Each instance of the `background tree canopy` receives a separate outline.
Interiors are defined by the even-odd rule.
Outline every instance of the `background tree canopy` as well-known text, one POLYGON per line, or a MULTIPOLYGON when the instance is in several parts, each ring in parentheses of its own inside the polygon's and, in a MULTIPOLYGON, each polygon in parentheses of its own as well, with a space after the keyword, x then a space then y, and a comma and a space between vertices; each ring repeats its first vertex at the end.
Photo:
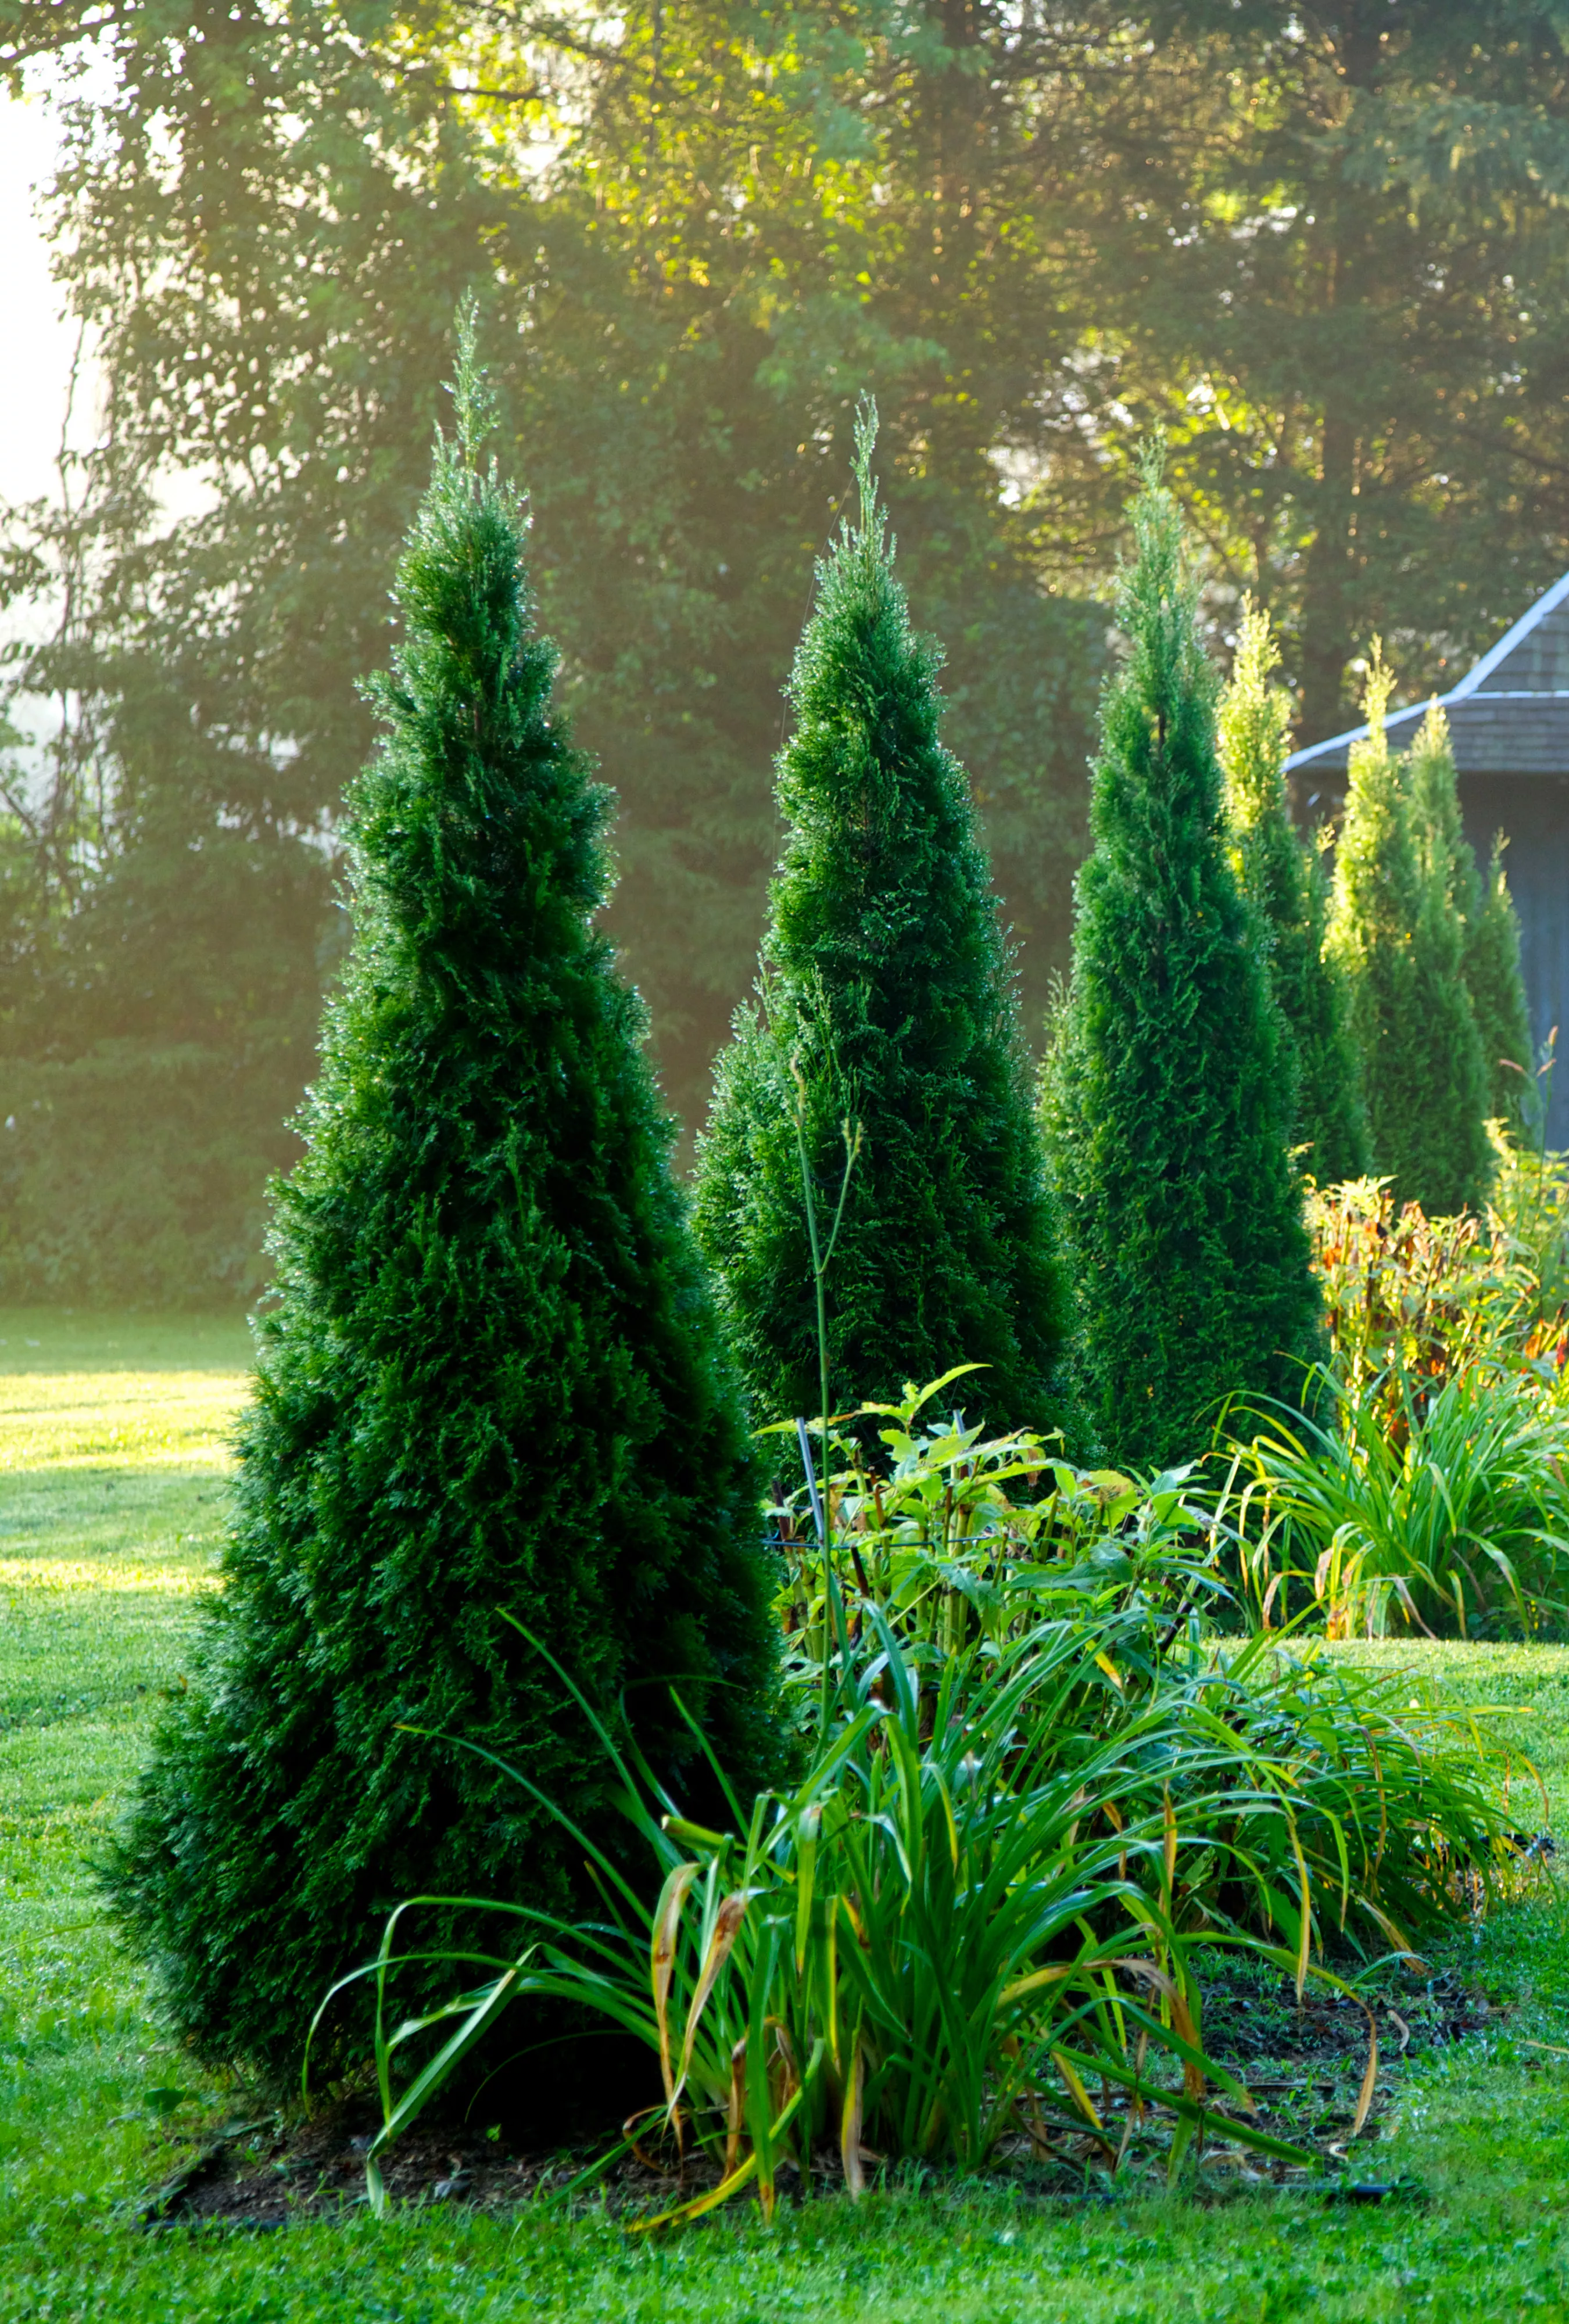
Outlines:
POLYGON ((1133 444, 1155 420, 1168 430, 1170 480, 1204 549, 1208 617, 1223 628, 1242 587, 1270 609, 1309 733, 1348 723, 1351 661, 1377 626, 1418 688, 1449 677, 1561 568, 1569 506, 1564 192, 1569 189, 1569 10, 1520 0, 1107 5, 741 6, 670 0, 610 14, 435 0, 144 0, 118 7, 0 0, 0 59, 95 64, 55 202, 63 281, 95 331, 109 388, 99 448, 71 468, 69 506, 11 512, 3 573, 15 692, 63 704, 61 737, 42 770, 18 752, 0 859, 0 1147, 1 1268, 14 1286, 207 1294, 254 1269, 255 1199, 309 1065, 318 996, 337 949, 333 860, 339 797, 370 748, 356 679, 386 655, 385 574, 420 492, 458 295, 475 289, 514 465, 533 493, 533 569, 578 733, 621 796, 612 927, 650 1006, 668 1094, 693 1123, 733 1005, 748 987, 777 835, 770 780, 791 645, 849 476, 849 415, 859 389, 878 394, 888 495, 915 619, 947 642, 946 739, 970 767, 1035 1026, 1067 943, 1069 879, 1084 844, 1085 768, 1133 444), (119 1209, 95 1166, 113 1118, 119 1209))

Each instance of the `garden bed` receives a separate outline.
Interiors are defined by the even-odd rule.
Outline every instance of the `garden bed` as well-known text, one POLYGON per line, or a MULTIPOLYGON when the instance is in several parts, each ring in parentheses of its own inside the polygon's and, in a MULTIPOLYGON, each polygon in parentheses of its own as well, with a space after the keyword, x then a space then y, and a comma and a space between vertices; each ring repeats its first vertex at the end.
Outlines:
MULTIPOLYGON (((1452 1973, 1405 1980, 1371 2004, 1379 2040, 1379 2075, 1370 2115, 1353 2146, 1349 2141, 1368 2058, 1368 2016, 1353 1999, 1308 1991, 1298 2006, 1292 1981, 1205 1981, 1203 2000, 1210 2055, 1244 2079, 1257 2104, 1256 2126, 1315 2153, 1331 2179, 1350 2170, 1378 2186, 1376 2144, 1388 2126, 1406 2069, 1431 2052, 1502 2027, 1512 2013, 1452 1973)), ((513 2148, 499 2131, 460 2121, 419 2126, 389 2149, 383 2171, 390 2202, 420 2208, 454 2203, 498 2213, 548 2197, 633 2223, 688 2201, 718 2182, 718 2167, 703 2153, 677 2158, 671 2142, 641 2135, 638 2152, 595 2169, 621 2143, 611 2125, 601 2141, 568 2150, 513 2148)), ((331 2106, 306 2123, 249 2122, 189 2145, 140 2209, 143 2226, 272 2230, 305 2218, 337 2217, 365 2204, 365 2154, 380 2121, 372 2104, 331 2106)), ((985 2185, 1038 2198, 1078 2198, 1105 2189, 1105 2153, 1095 2138, 1053 2139, 1047 2152, 1023 2135, 1002 2144, 983 2176, 985 2185)), ((1231 2173, 1253 2189, 1309 2185, 1316 2174, 1230 2144, 1225 2110, 1217 2110, 1195 2163, 1194 2185, 1231 2173)), ((1125 2097, 1108 2093, 1101 2112, 1131 2179, 1140 2175, 1140 2144, 1125 2097)), ((826 2144, 813 2154, 813 2196, 843 2195, 844 2173, 836 2149, 826 2144)), ((952 2172, 896 2172, 901 2186, 963 2187, 952 2172)), ((800 2174, 788 2163, 780 2164, 780 2199, 801 2200, 800 2174)), ((1163 2159, 1151 2152, 1144 2168, 1163 2170, 1163 2159)), ((870 2175, 881 2159, 863 2152, 870 2175)))

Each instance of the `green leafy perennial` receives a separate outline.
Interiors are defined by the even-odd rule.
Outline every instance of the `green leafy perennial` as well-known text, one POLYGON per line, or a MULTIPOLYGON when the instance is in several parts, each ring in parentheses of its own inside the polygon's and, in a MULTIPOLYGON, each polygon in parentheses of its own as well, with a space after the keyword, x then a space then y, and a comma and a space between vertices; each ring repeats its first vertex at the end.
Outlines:
MULTIPOLYGON (((171 1711, 107 1877, 118 1914, 159 1975, 169 2012, 206 2056, 280 2070, 297 2063, 324 1984, 368 1956, 388 1900, 415 1888, 569 1911, 585 1904, 582 1846, 482 1752, 515 1759, 589 1834, 605 1831, 607 1765, 555 1680, 503 1616, 530 1623, 605 1719, 623 1694, 637 1748, 682 1790, 697 1748, 669 1698, 673 1678, 728 1767, 749 1786, 771 1765, 761 1704, 775 1663, 753 1459, 698 1259, 667 1163, 669 1133, 641 1050, 643 1016, 591 921, 605 890, 605 798, 549 707, 556 654, 531 629, 517 501, 477 460, 486 414, 466 332, 454 442, 444 441, 398 576, 405 640, 375 694, 387 735, 352 800, 356 946, 302 1125, 309 1152, 278 1194, 277 1302, 262 1326, 256 1406, 242 1437, 238 1517, 191 1685, 171 1711)), ((460 1945, 468 1923, 446 1909, 434 1933, 460 1945)))

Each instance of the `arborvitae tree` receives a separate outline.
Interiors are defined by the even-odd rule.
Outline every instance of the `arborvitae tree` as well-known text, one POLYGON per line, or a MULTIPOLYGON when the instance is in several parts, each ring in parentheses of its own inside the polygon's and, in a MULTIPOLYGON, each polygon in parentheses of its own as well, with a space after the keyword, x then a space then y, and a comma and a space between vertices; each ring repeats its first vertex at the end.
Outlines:
POLYGON ((1291 716, 1289 697, 1269 680, 1280 659, 1267 612, 1245 601, 1232 676, 1219 700, 1218 729, 1226 812, 1242 886, 1270 937, 1269 971, 1296 1074, 1297 1096, 1293 1138, 1307 1174, 1322 1185, 1361 1175, 1370 1167, 1368 1132, 1355 1050, 1346 1023, 1347 1002, 1342 977, 1324 952, 1329 892, 1317 848, 1300 840, 1290 821, 1284 774, 1291 716))
POLYGON ((1064 1410, 1058 1375, 1065 1305, 1052 1234, 1043 1154, 1004 938, 964 770, 939 741, 938 647, 912 632, 871 467, 876 412, 864 406, 854 436, 859 509, 817 570, 816 606, 801 640, 789 688, 797 724, 779 763, 778 797, 789 830, 762 954, 761 1005, 739 1011, 700 1148, 697 1226, 723 1281, 724 1305, 761 1416, 815 1413, 819 1406, 817 1322, 798 1138, 798 1124, 826 1228, 844 1180, 846 1122, 860 1128, 826 1291, 832 1401, 885 1396, 964 1360, 986 1365, 955 1397, 997 1425, 1056 1425, 1064 1410))
MULTIPOLYGON (((642 1052, 643 1014, 592 921, 606 889, 605 799, 550 706, 556 652, 532 628, 519 503, 477 460, 486 417, 465 328, 455 442, 444 440, 397 578, 406 636, 375 696, 386 736, 351 801, 356 944, 302 1122, 309 1152, 277 1195, 277 1302, 261 1327, 255 1404, 242 1437, 235 1523, 191 1681, 166 1719, 107 1877, 117 1914, 157 1973, 170 2015, 205 2056, 281 2071, 297 2065, 311 2015, 335 1977, 372 1954, 388 1905, 416 1892, 584 1909, 583 1851, 522 1785, 466 1745, 503 1757, 592 1831, 622 1834, 601 1755, 555 1673, 505 1618, 526 1624, 612 1719, 622 1699, 641 1748, 678 1787, 697 1766, 671 1681, 743 1783, 768 1758, 771 1641, 754 1458, 697 1250, 668 1166, 669 1130, 642 1052)), ((422 1940, 495 1939, 496 1923, 429 1913, 422 1940)), ((408 1998, 449 1994, 452 1969, 409 1972, 408 1998)))
POLYGON ((1318 1312, 1297 1175, 1288 1157, 1293 1097, 1280 1014, 1269 989, 1264 934, 1229 860, 1215 736, 1215 680, 1199 638, 1195 583, 1186 567, 1177 506, 1152 467, 1132 511, 1138 553, 1121 577, 1119 616, 1130 652, 1105 696, 1092 798, 1093 852, 1079 874, 1072 982, 1047 1073, 1046 1101, 1068 1253, 1079 1295, 1084 1370, 1093 1414, 1111 1459, 1137 1465, 1164 1464, 1202 1451, 1224 1398, 1234 1394, 1300 1398, 1303 1359, 1316 1351, 1318 1312))
POLYGON ((1446 887, 1452 908, 1463 925, 1463 976, 1472 1000, 1487 1082, 1488 1113, 1519 1123, 1532 1062, 1529 1024, 1519 961, 1519 929, 1502 867, 1503 835, 1497 835, 1485 884, 1463 831, 1448 721, 1436 701, 1431 705, 1411 750, 1407 779, 1419 859, 1427 880, 1446 887))
POLYGON ((1370 734, 1351 749, 1346 810, 1337 850, 1328 945, 1351 990, 1351 1026, 1360 1052, 1376 1169, 1393 1177, 1397 1201, 1416 1200, 1433 1215, 1452 1213, 1481 1202, 1491 1169, 1485 1129, 1486 1085, 1480 1039, 1463 975, 1464 929, 1454 906, 1451 858, 1424 819, 1420 843, 1411 787, 1389 750, 1384 721, 1392 682, 1375 640, 1365 701, 1370 734))
POLYGON ((1464 835, 1447 719, 1440 704, 1432 701, 1414 740, 1401 775, 1409 803, 1412 836, 1423 878, 1440 883, 1454 913, 1463 924, 1473 920, 1481 908, 1481 891, 1474 857, 1464 835))
POLYGON ((1489 1115, 1525 1128, 1536 1084, 1533 1073, 1533 1047, 1521 966, 1521 936, 1503 864, 1506 837, 1496 833, 1480 907, 1467 927, 1465 971, 1489 1076, 1489 1115))

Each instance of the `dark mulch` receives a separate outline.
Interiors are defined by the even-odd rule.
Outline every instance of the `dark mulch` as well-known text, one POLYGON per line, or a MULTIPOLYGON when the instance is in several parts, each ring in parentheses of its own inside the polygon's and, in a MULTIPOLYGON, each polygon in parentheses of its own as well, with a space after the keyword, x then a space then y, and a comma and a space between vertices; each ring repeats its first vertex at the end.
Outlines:
MULTIPOLYGON (((1346 2151, 1368 2054, 1368 2015, 1353 1999, 1309 1988, 1300 2007, 1289 1978, 1274 1986, 1210 1984, 1203 1987, 1204 2036, 1210 2055, 1245 2082, 1257 2104, 1256 2126, 1345 2170, 1380 2133, 1406 2057, 1472 2035, 1508 2014, 1452 1977, 1408 1984, 1371 2004, 1380 2055, 1373 2107, 1352 2154, 1346 2151)), ((338 2214, 365 2202, 365 2156, 377 2120, 364 2102, 335 2107, 303 2124, 275 2120, 235 2124, 186 2157, 142 2207, 143 2223, 269 2230, 306 2217, 338 2214)), ((400 2206, 457 2203, 498 2212, 568 2188, 618 2141, 615 2128, 582 2149, 521 2151, 497 2132, 451 2123, 416 2126, 384 2154, 382 2170, 390 2201, 400 2206)), ((616 2160, 581 2197, 622 2217, 657 2214, 716 2182, 713 2163, 640 2141, 640 2152, 616 2160)), ((1041 2196, 1084 2194, 1103 2174, 1106 2148, 1094 2138, 1053 2133, 1048 2153, 1021 2137, 999 2152, 990 2178, 1041 2196)), ((1288 2184, 1302 2180, 1300 2170, 1251 2153, 1230 2137, 1225 2102, 1211 2119, 1204 2167, 1210 2184, 1288 2184)), ((1121 2146, 1127 2130, 1126 2163, 1137 2169, 1143 2144, 1121 2093, 1098 2093, 1108 2140, 1121 2146)), ((816 2192, 843 2183, 836 2152, 813 2156, 816 2192)), ((793 2164, 780 2169, 780 2195, 787 2200, 801 2193, 793 2164)), ((879 2157, 866 2155, 868 2176, 875 2176, 879 2157)))
MULTIPOLYGON (((149 2228, 180 2223, 269 2230, 300 2218, 340 2212, 366 2203, 365 2160, 376 2117, 362 2107, 339 2107, 306 2125, 248 2124, 222 2134, 189 2157, 148 2199, 140 2216, 149 2228)), ((417 2126, 383 2153, 380 2166, 390 2204, 460 2204, 494 2211, 508 2210, 532 2198, 565 2191, 620 2141, 619 2128, 608 2128, 597 2150, 515 2152, 505 2141, 460 2125, 417 2126)), ((618 2216, 654 2215, 716 2184, 720 2173, 705 2156, 688 2156, 683 2163, 656 2138, 640 2155, 624 2155, 595 2178, 584 2198, 618 2216)), ((842 2175, 837 2154, 826 2152, 815 2161, 814 2175, 836 2181, 842 2175)), ((792 2163, 780 2165, 780 2191, 789 2196, 798 2175, 792 2163)))
MULTIPOLYGON (((342 2210, 366 2201, 365 2158, 377 2119, 365 2105, 331 2107, 308 2123, 269 2122, 243 2125, 221 2134, 192 2155, 149 2198, 142 2215, 146 2225, 213 2223, 259 2229, 280 2227, 293 2218, 342 2210)), ((507 2209, 555 2185, 564 2186, 586 2165, 589 2156, 525 2155, 464 2125, 413 2127, 383 2159, 383 2175, 390 2200, 399 2203, 465 2202, 493 2209, 507 2209)))
MULTIPOLYGON (((1293 1980, 1285 1977, 1265 1987, 1205 1984, 1202 1988, 1205 2046, 1212 2056, 1253 2085, 1250 2069, 1260 2060, 1321 2062, 1326 2067, 1352 2057, 1366 2062, 1369 2015, 1357 2001, 1309 1983, 1299 2007, 1293 1980)), ((1381 2053, 1401 2055, 1459 2040, 1499 2021, 1503 2013, 1482 1994, 1449 1975, 1426 1980, 1405 1979, 1398 1992, 1369 1998, 1381 2053)))

